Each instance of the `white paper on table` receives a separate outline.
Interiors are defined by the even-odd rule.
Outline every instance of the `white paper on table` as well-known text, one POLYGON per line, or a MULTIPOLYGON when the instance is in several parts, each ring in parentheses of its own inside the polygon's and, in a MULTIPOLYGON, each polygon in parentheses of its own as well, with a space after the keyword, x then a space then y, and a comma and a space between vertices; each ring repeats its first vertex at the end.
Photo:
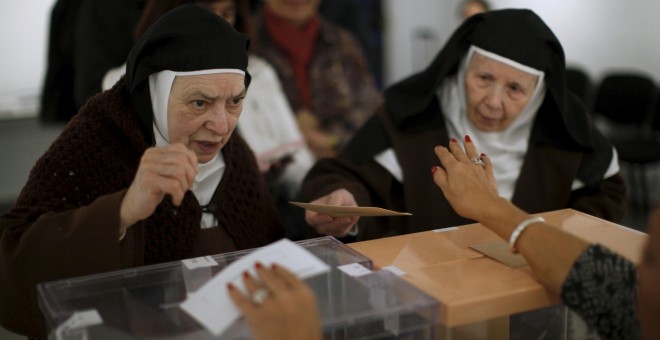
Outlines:
POLYGON ((186 312, 198 321, 210 332, 215 336, 222 334, 240 316, 240 312, 234 304, 227 292, 227 284, 231 283, 239 290, 245 292, 242 276, 243 272, 248 271, 253 277, 257 277, 254 265, 257 261, 268 267, 274 263, 289 270, 302 280, 329 271, 329 266, 304 248, 286 239, 282 239, 267 246, 260 248, 232 263, 221 272, 188 297, 180 306, 186 312))
POLYGON ((381 268, 381 270, 385 270, 391 272, 396 275, 398 276, 402 276, 406 275, 406 272, 396 266, 390 265, 391 266, 386 266, 381 268))
POLYGON ((94 309, 79 311, 76 312, 68 319, 65 322, 58 326, 55 332, 56 339, 63 339, 65 334, 64 333, 71 330, 76 329, 88 327, 104 323, 98 311, 94 309))
POLYGON ((358 263, 350 263, 352 264, 340 265, 342 266, 337 266, 337 268, 346 274, 352 277, 357 277, 365 275, 372 273, 373 272, 369 269, 358 263))
POLYGON ((210 256, 203 256, 205 257, 200 257, 182 260, 182 262, 187 268, 187 269, 191 270, 199 268, 210 267, 216 266, 219 264, 210 256))

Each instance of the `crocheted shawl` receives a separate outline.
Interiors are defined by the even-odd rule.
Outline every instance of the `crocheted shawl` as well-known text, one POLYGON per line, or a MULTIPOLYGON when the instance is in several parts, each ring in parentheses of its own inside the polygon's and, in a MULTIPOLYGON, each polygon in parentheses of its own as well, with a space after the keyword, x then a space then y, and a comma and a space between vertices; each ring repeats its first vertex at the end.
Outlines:
MULTIPOLYGON (((57 212, 84 207, 99 197, 127 189, 130 185, 137 170, 141 156, 150 145, 140 126, 140 121, 124 91, 123 78, 110 90, 92 98, 71 121, 33 168, 29 178, 18 199, 17 206, 30 207, 29 220, 35 220, 39 215, 51 211, 57 212)), ((283 227, 252 152, 242 138, 235 133, 222 150, 227 166, 225 174, 214 194, 212 201, 218 208, 216 214, 220 227, 225 228, 239 249, 258 247, 283 237, 283 227)), ((152 216, 141 222, 145 229, 144 263, 148 264, 183 259, 189 254, 200 230, 201 208, 192 192, 188 191, 181 205, 176 208, 166 196, 152 216)))

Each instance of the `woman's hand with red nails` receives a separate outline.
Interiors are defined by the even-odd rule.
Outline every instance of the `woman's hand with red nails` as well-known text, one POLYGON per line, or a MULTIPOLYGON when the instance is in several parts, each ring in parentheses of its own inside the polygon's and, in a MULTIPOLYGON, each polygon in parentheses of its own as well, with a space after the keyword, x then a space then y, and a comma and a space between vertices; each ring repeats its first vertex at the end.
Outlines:
POLYGON ((298 339, 308 339, 312 340, 321 339, 320 317, 314 294, 310 287, 285 268, 273 265, 271 269, 261 265, 255 265, 258 277, 253 277, 248 274, 243 277, 244 283, 248 294, 253 294, 256 290, 265 289, 269 292, 261 304, 255 304, 249 295, 245 295, 232 286, 228 286, 228 292, 231 298, 248 321, 253 339, 271 339, 275 340, 298 339))
POLYGON ((433 172, 433 177, 436 184, 441 190, 455 211, 460 215, 477 221, 490 202, 500 199, 491 161, 486 155, 478 153, 475 146, 466 136, 464 144, 465 152, 459 143, 450 142, 448 148, 437 146, 435 152, 442 166, 436 168, 433 172), (483 165, 475 163, 474 159, 483 159, 483 165))

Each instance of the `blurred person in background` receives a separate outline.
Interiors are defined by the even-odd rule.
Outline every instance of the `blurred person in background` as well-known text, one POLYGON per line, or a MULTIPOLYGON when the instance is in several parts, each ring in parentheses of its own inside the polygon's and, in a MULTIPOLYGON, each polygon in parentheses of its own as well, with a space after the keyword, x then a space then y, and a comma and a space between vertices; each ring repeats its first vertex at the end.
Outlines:
POLYGON ((469 140, 493 160, 495 178, 502 196, 531 213, 571 208, 614 222, 622 220, 626 207, 626 187, 619 172, 618 157, 610 142, 593 126, 584 103, 566 89, 564 53, 560 43, 548 26, 534 12, 527 10, 497 10, 475 15, 465 21, 455 32, 427 69, 389 87, 385 92, 385 104, 361 129, 337 158, 318 161, 303 182, 303 200, 319 204, 351 206, 375 206, 412 213, 410 217, 373 217, 359 220, 355 217, 333 217, 306 211, 306 220, 316 233, 337 236, 355 234, 358 241, 467 224, 472 222, 457 214, 437 190, 430 189, 426 174, 436 160, 433 154, 420 152, 420 146, 444 145, 447 140, 469 140))
POLYGON ((146 0, 118 0, 114 1, 96 0, 58 0, 52 9, 49 30, 47 70, 42 87, 39 116, 41 121, 49 123, 68 122, 89 98, 101 91, 102 79, 107 71, 124 63, 133 44, 133 32, 142 12, 146 0))
POLYGON ((485 12, 490 10, 491 8, 490 4, 485 0, 465 0, 460 3, 458 10, 459 17, 462 21, 476 14, 485 12))
POLYGON ((266 0, 263 9, 257 16, 257 29, 253 46, 256 53, 271 63, 277 71, 290 105, 296 114, 299 126, 307 141, 308 146, 317 158, 336 156, 338 151, 354 134, 382 102, 382 97, 376 86, 361 48, 354 37, 347 31, 324 20, 318 13, 319 0, 290 1, 282 0, 266 0))
POLYGON ((109 69, 122 65, 126 60, 134 42, 133 35, 136 26, 142 15, 146 0, 117 0, 113 1, 97 0, 83 0, 77 16, 76 33, 74 47, 74 96, 77 109, 81 108, 88 99, 102 91, 102 81, 105 74, 109 69))

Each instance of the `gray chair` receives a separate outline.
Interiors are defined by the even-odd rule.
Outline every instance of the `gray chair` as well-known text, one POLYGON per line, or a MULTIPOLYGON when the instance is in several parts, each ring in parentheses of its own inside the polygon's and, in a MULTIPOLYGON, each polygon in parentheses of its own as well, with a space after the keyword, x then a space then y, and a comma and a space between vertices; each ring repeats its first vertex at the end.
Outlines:
POLYGON ((577 95, 585 104, 588 108, 592 108, 592 99, 594 90, 594 86, 592 81, 590 77, 587 72, 583 69, 579 67, 575 66, 567 66, 565 73, 566 77, 567 86, 568 90, 577 95))
POLYGON ((639 216, 647 216, 651 203, 647 169, 648 165, 660 161, 660 142, 657 135, 660 130, 660 110, 658 90, 654 81, 650 76, 639 73, 613 73, 604 77, 597 90, 594 105, 595 119, 599 122, 599 126, 612 142, 618 153, 621 164, 629 169, 628 179, 630 191, 630 199, 631 207, 639 212, 639 216))

